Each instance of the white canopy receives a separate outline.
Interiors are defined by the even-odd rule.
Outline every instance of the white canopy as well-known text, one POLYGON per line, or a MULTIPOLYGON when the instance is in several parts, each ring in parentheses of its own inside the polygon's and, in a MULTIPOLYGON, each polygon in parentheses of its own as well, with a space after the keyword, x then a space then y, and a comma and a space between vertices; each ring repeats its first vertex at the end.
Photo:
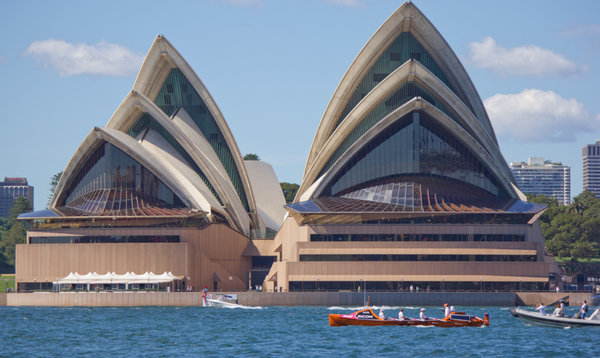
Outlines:
POLYGON ((71 274, 53 283, 66 284, 112 284, 110 283, 131 284, 158 283, 168 283, 177 280, 183 280, 185 276, 176 276, 169 272, 165 272, 160 275, 155 274, 151 272, 138 275, 132 272, 128 272, 122 275, 117 275, 119 274, 109 272, 103 275, 100 275, 95 272, 90 272, 84 275, 81 275, 76 272, 71 274))

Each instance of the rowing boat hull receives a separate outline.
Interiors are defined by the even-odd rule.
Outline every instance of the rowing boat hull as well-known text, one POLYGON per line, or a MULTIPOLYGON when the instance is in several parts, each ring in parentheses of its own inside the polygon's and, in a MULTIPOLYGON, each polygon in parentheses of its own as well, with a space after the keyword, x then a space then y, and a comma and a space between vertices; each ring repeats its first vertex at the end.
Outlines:
POLYGON ((382 319, 373 313, 372 309, 366 309, 348 315, 336 314, 329 314, 329 325, 334 326, 418 326, 454 327, 477 326, 484 326, 484 321, 477 317, 471 317, 464 315, 459 315, 469 318, 464 320, 450 318, 454 315, 444 319, 427 319, 423 320, 419 319, 406 318, 402 320, 390 318, 386 319, 382 319))

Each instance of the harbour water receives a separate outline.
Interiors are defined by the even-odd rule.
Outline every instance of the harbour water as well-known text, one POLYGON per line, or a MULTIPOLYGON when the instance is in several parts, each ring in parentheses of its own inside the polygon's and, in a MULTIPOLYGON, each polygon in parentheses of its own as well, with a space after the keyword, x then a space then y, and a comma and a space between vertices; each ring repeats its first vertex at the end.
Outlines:
MULTIPOLYGON (((84 356, 270 356, 357 356, 409 357, 416 356, 462 357, 582 357, 597 356, 599 328, 582 328, 564 329, 527 327, 510 315, 509 308, 456 307, 472 315, 483 317, 485 312, 490 313, 490 326, 480 328, 392 327, 329 327, 328 313, 351 313, 359 307, 320 307, 296 306, 292 307, 270 307, 246 309, 225 309, 194 307, 79 307, 65 308, 43 307, 0 307, 0 357, 49 357, 73 355, 84 356)), ((442 316, 441 307, 426 307, 428 316, 438 317, 442 316)), ((417 317, 420 307, 403 307, 406 316, 417 317)), ((400 307, 386 307, 387 316, 396 316, 400 307)), ((574 314, 578 307, 567 307, 567 313, 574 314)))

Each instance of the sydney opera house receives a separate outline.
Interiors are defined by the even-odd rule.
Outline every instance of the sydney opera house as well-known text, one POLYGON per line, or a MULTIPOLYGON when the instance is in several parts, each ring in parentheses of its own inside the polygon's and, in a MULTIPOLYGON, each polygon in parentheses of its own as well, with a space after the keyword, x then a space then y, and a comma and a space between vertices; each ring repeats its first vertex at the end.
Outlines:
POLYGON ((346 71, 324 112, 309 151, 302 181, 294 203, 286 205, 274 171, 266 162, 243 160, 230 129, 210 94, 188 64, 163 36, 156 37, 131 91, 105 127, 93 129, 70 160, 57 187, 49 209, 20 216, 30 227, 27 244, 17 246, 17 282, 22 285, 56 280, 73 272, 85 273, 170 272, 181 279, 181 285, 240 291, 257 284, 286 291, 352 291, 360 289, 394 291, 405 290, 411 285, 434 290, 494 290, 543 289, 558 270, 553 258, 545 255, 543 236, 538 219, 546 207, 527 202, 503 157, 483 103, 462 64, 443 37, 413 3, 404 3, 371 37, 346 71))

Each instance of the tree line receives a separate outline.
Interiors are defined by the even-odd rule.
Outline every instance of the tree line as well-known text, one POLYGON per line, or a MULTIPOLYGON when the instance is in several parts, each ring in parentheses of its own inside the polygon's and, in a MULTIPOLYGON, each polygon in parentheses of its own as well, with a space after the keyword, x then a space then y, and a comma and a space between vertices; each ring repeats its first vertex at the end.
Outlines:
POLYGON ((571 205, 559 205, 558 201, 554 198, 543 195, 527 194, 528 201, 549 206, 539 220, 545 240, 546 249, 556 256, 561 257, 570 257, 573 262, 579 259, 589 259, 598 257, 600 245, 600 199, 596 198, 592 192, 585 191, 573 198, 571 205))

